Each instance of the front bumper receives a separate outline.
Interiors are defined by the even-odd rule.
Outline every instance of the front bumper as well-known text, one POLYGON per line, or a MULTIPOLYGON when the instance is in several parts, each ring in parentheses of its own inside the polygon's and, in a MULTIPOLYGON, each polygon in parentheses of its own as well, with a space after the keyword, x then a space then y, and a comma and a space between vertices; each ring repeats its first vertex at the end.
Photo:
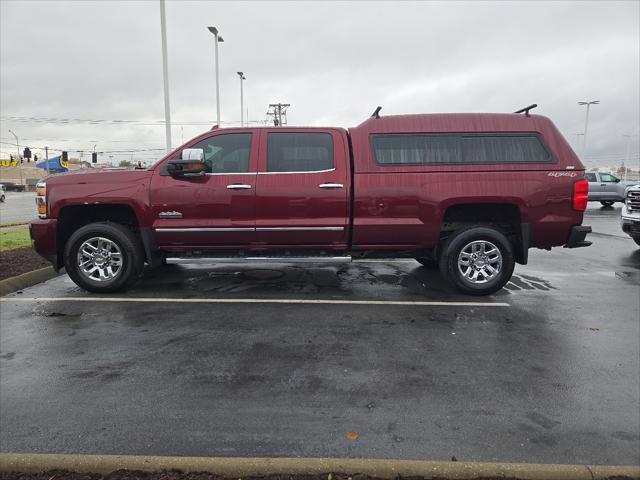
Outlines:
POLYGON ((43 257, 52 263, 55 269, 60 268, 56 242, 57 219, 37 219, 30 222, 29 227, 29 231, 32 244, 35 251, 43 257))
POLYGON ((593 243, 590 241, 585 241, 586 235, 592 232, 592 228, 589 226, 585 226, 577 225, 572 227, 567 243, 564 246, 564 248, 577 248, 590 246, 593 243))
POLYGON ((624 232, 634 237, 636 236, 640 236, 640 216, 628 216, 623 214, 621 218, 621 224, 623 232, 624 232))

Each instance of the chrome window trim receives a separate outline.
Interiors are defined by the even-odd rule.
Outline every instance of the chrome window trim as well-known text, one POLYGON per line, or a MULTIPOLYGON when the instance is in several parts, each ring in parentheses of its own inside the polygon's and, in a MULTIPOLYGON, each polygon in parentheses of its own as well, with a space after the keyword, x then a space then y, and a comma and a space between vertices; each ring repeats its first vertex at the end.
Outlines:
POLYGON ((261 172, 257 172, 258 175, 264 175, 285 174, 297 174, 302 173, 306 174, 311 173, 323 173, 332 172, 336 170, 335 166, 334 168, 322 170, 308 171, 298 171, 276 172, 267 172, 269 171, 261 172))
POLYGON ((243 172, 225 173, 221 173, 218 172, 214 173, 205 173, 206 176, 214 176, 233 175, 255 175, 259 172, 243 172))

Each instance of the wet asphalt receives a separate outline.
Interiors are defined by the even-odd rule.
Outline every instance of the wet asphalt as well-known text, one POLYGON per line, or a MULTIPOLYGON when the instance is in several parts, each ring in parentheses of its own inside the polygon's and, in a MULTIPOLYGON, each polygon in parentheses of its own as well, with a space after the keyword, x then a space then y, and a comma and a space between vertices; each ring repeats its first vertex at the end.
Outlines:
POLYGON ((149 271, 141 282, 120 297, 177 299, 163 303, 38 300, 43 297, 91 297, 63 276, 12 295, 35 300, 0 302, 0 451, 172 455, 349 457, 448 460, 454 455, 458 460, 604 464, 640 464, 640 249, 618 228, 619 209, 603 209, 591 205, 585 223, 594 226, 591 248, 531 252, 529 266, 517 266, 511 284, 489 299, 463 296, 444 285, 438 274, 410 260, 337 264, 243 264, 208 266, 171 266, 149 271), (508 303, 508 306, 458 306, 196 303, 180 303, 188 298, 423 301, 508 303))

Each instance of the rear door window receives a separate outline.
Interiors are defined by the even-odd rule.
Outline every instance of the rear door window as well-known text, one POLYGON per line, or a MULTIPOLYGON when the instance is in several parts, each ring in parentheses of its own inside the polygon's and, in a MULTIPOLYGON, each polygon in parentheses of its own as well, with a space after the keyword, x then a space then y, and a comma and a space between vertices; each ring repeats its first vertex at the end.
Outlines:
POLYGON ((586 179, 590 182, 596 182, 597 180, 596 174, 594 173, 589 173, 589 172, 585 174, 586 179))
POLYGON ((267 149, 267 172, 313 172, 330 170, 334 168, 334 154, 333 139, 330 133, 279 132, 268 134, 267 149))

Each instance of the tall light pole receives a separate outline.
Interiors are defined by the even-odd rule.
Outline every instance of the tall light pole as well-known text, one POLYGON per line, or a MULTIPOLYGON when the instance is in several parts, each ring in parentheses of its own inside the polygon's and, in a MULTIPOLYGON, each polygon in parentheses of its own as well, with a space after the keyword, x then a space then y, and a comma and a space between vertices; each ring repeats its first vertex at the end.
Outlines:
POLYGON ((580 138, 580 137, 584 135, 584 133, 576 133, 574 134, 576 137, 576 150, 580 150, 581 145, 580 138))
POLYGON ((244 115, 243 94, 243 83, 246 78, 243 73, 244 72, 237 72, 238 75, 240 80, 240 99, 241 121, 241 128, 244 124, 244 115))
POLYGON ((17 158, 19 167, 20 182, 21 186, 23 183, 22 166, 22 162, 20 158, 20 153, 19 140, 17 135, 11 130, 9 130, 9 134, 10 133, 15 137, 16 141, 16 145, 18 154, 17 158))
POLYGON ((163 68, 164 99, 165 115, 166 143, 166 149, 168 154, 171 150, 171 130, 170 107, 169 94, 168 71, 167 44, 166 33, 165 2, 165 0, 160 0, 161 32, 163 68))
POLYGON ((220 126, 220 101, 219 78, 219 74, 218 45, 220 42, 224 42, 223 38, 219 34, 219 32, 217 28, 213 26, 209 26, 208 29, 214 36, 215 50, 215 68, 216 90, 216 117, 217 125, 220 126))
POLYGON ((587 141, 588 123, 589 117, 589 113, 590 105, 596 105, 600 103, 600 101, 581 101, 577 103, 580 105, 587 105, 585 123, 584 136, 583 141, 582 156, 585 157, 586 153, 587 141))

